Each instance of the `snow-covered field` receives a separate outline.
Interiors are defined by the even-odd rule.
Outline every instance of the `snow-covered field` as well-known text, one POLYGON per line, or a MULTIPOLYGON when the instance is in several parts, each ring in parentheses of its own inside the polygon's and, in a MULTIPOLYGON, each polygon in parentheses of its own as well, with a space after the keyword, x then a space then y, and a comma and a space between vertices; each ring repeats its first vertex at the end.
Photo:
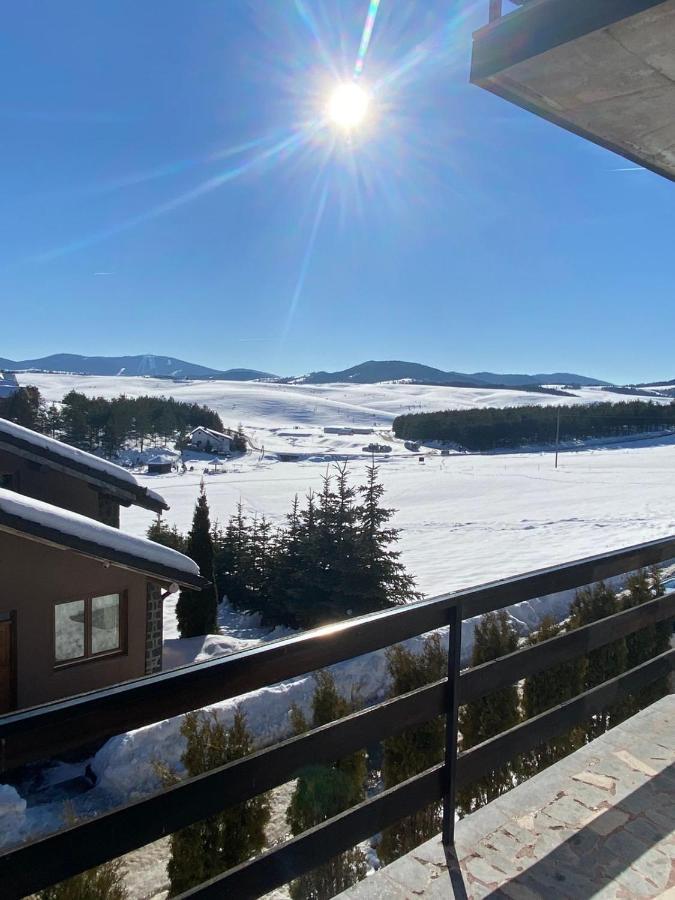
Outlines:
MULTIPOLYGON (((26 374, 19 381, 37 385, 46 399, 58 401, 72 388, 93 396, 156 394, 210 405, 230 427, 242 423, 247 434, 271 456, 253 452, 241 460, 225 464, 225 473, 203 477, 213 517, 225 522, 240 499, 248 510, 281 522, 294 496, 318 487, 331 457, 348 457, 354 479, 362 478, 368 458, 361 447, 381 435, 395 450, 379 460, 388 504, 397 509, 395 524, 402 529, 400 545, 405 562, 425 593, 433 594, 665 535, 675 530, 675 438, 650 439, 563 452, 556 472, 551 452, 490 455, 427 455, 423 464, 388 432, 395 416, 406 411, 545 403, 567 404, 627 399, 596 388, 579 389, 569 398, 507 390, 473 389, 402 384, 351 385, 286 385, 243 382, 172 382, 160 379, 26 374), (374 426, 375 437, 324 435, 323 426, 374 426), (297 462, 278 462, 274 451, 298 452, 297 462)), ((187 529, 206 462, 194 462, 195 470, 182 475, 138 476, 140 481, 161 493, 172 507, 165 519, 187 529)), ((122 528, 143 535, 153 514, 134 508, 122 511, 122 528)))
MULTIPOLYGON (((281 523, 294 495, 318 488, 331 458, 347 457, 354 480, 362 480, 368 459, 361 446, 382 439, 393 447, 392 455, 378 459, 387 504, 395 508, 403 560, 425 594, 432 595, 675 533, 675 436, 654 438, 562 451, 557 471, 550 452, 442 456, 430 451, 422 461, 390 436, 393 416, 410 411, 542 403, 563 404, 630 399, 589 387, 568 398, 505 390, 426 387, 403 384, 306 386, 226 382, 171 383, 165 380, 30 374, 18 376, 23 384, 36 384, 47 399, 58 401, 72 388, 94 396, 157 394, 206 404, 219 412, 226 426, 241 424, 256 446, 266 449, 226 463, 222 474, 202 475, 207 461, 193 461, 193 472, 156 476, 138 475, 139 480, 164 496, 171 507, 165 519, 185 531, 189 525, 200 482, 204 481, 213 519, 225 522, 240 500, 246 509, 281 523), (373 426, 374 437, 323 434, 323 426, 373 426), (274 454, 281 451, 298 453, 296 462, 280 462, 274 454)), ((112 740, 100 751, 94 766, 101 781, 82 806, 104 807, 156 783, 152 762, 158 757, 176 765, 181 747, 177 721, 168 721, 112 740)), ((170 601, 166 607, 165 664, 172 666, 258 641, 264 636, 254 623, 222 611, 222 637, 178 641, 170 601)), ((262 741, 278 737, 288 728, 287 711, 291 701, 307 706, 313 689, 310 678, 263 691, 247 699, 246 710, 250 726, 262 741)), ((356 684, 366 700, 383 691, 386 662, 381 654, 365 665, 358 660, 337 670, 344 690, 356 684)), ((530 629, 550 607, 561 616, 568 598, 522 604, 513 614, 530 629)), ((122 511, 122 528, 143 536, 153 514, 133 507, 122 511)), ((33 831, 48 810, 27 815, 24 832, 33 831)), ((223 715, 230 717, 232 703, 223 705, 223 715)))

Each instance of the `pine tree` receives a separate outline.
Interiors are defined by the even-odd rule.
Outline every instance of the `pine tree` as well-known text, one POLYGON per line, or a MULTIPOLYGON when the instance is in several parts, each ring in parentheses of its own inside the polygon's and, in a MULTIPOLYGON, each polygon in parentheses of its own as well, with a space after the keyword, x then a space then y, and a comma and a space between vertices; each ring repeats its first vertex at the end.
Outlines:
MULTIPOLYGON (((592 650, 588 655, 578 663, 579 674, 582 680, 583 690, 588 690, 601 684, 607 680, 619 675, 626 669, 627 653, 625 638, 592 650)), ((609 616, 619 611, 619 604, 615 590, 602 581, 594 586, 577 591, 575 598, 570 608, 570 627, 579 627, 609 616)), ((590 741, 601 735, 616 723, 626 718, 629 713, 625 703, 619 703, 593 717, 584 724, 586 739, 590 741)))
POLYGON ((367 476, 366 483, 358 489, 363 501, 358 510, 359 525, 358 562, 359 596, 355 603, 355 615, 378 610, 420 599, 421 594, 416 591, 413 577, 407 573, 404 566, 400 561, 400 553, 390 547, 398 541, 398 530, 388 524, 395 510, 381 506, 385 486, 378 480, 378 468, 374 463, 366 468, 367 476))
POLYGON ((41 900, 129 900, 130 896, 124 882, 126 873, 120 861, 113 860, 58 884, 40 891, 37 896, 41 900))
POLYGON ((237 429, 232 436, 231 447, 232 451, 239 453, 245 453, 247 450, 247 440, 243 431, 243 427, 240 423, 237 429))
MULTIPOLYGON (((529 719, 580 694, 583 689, 580 671, 576 661, 559 665, 527 677, 524 681, 522 696, 522 705, 524 718, 529 719)), ((577 728, 570 732, 546 741, 525 757, 523 764, 528 776, 538 772, 569 754, 583 744, 583 736, 577 728)), ((542 619, 537 630, 529 635, 526 642, 529 647, 554 638, 563 632, 563 626, 555 623, 551 617, 547 616, 542 619)))
MULTIPOLYGON (((174 896, 248 859, 261 851, 265 844, 265 829, 271 815, 267 796, 261 795, 185 828, 171 836, 169 861, 167 869, 171 885, 170 895, 174 896)), ((190 713, 185 716, 181 731, 186 740, 186 746, 181 759, 190 778, 249 755, 254 749, 251 735, 246 726, 244 714, 236 709, 232 726, 228 728, 218 721, 215 712, 210 715, 202 712, 190 713)), ((176 780, 168 776, 165 781, 176 780)))
POLYGON ((180 532, 179 532, 176 525, 170 526, 159 517, 148 528, 146 534, 148 539, 182 553, 186 553, 186 537, 180 532))
MULTIPOLYGON (((307 767, 299 776, 287 812, 287 820, 293 834, 297 835, 359 803, 365 799, 365 786, 367 771, 365 751, 359 751, 347 757, 337 760, 332 766, 316 765, 307 767)), ((365 877, 367 866, 363 851, 357 847, 340 854, 292 882, 289 889, 292 900, 325 900, 341 892, 365 877)), ((315 676, 316 685, 312 703, 312 716, 311 727, 316 728, 343 717, 354 711, 356 705, 354 699, 350 703, 339 695, 332 677, 328 672, 320 672, 315 676)), ((293 720, 297 734, 307 730, 308 725, 298 710, 293 709, 293 720)))
MULTIPOLYGON (((460 707, 459 727, 462 737, 462 750, 467 749, 514 726, 520 718, 518 690, 516 685, 505 687, 460 707)), ((505 611, 487 613, 475 627, 472 665, 476 666, 515 651, 518 645, 518 636, 505 611)), ((486 804, 510 789, 519 776, 519 766, 515 761, 497 770, 490 772, 459 792, 458 805, 465 815, 486 804)))
POLYGON ((181 637, 191 637, 217 632, 217 600, 213 550, 208 504, 203 484, 202 484, 194 513, 192 527, 188 535, 186 549, 186 554, 197 563, 203 577, 213 583, 201 591, 182 588, 176 607, 177 621, 181 637))
POLYGON ((4 418, 21 426, 35 430, 41 431, 43 419, 42 400, 38 389, 33 386, 26 386, 18 389, 0 402, 0 418, 4 418))
MULTIPOLYGON (((672 620, 667 620, 634 632, 626 637, 626 668, 631 669, 647 661, 669 649, 672 630, 672 620)), ((644 570, 628 577, 625 585, 621 604, 623 608, 633 607, 664 595, 664 590, 658 570, 654 569, 648 572, 644 570)), ((666 676, 647 686, 629 699, 628 706, 631 715, 669 693, 668 677, 666 676)))
MULTIPOLYGON (((440 717, 405 731, 384 740, 382 775, 385 788, 390 788, 442 761, 445 749, 445 717, 440 717)), ((443 650, 439 636, 435 634, 426 639, 421 653, 415 654, 402 645, 393 646, 386 655, 390 680, 390 696, 395 697, 441 679, 447 675, 447 653, 443 650)), ((377 854, 385 865, 413 849, 439 832, 442 824, 442 804, 434 804, 384 830, 377 854)))

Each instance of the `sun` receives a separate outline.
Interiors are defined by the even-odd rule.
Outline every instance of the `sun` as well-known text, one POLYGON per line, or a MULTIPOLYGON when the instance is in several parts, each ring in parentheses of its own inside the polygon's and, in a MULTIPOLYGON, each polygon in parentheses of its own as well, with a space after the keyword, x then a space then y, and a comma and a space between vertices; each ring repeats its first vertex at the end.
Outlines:
POLYGON ((340 84, 334 88, 329 100, 327 110, 328 117, 333 124, 349 132, 358 127, 364 122, 369 110, 371 98, 367 91, 354 82, 340 84))

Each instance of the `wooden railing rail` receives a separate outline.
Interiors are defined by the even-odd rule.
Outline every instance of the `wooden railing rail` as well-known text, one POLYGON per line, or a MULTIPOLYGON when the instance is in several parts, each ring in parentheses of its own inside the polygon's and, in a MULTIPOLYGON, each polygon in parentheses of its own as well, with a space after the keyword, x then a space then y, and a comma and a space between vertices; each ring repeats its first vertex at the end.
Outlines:
POLYGON ((333 665, 448 625, 456 608, 463 620, 524 601, 575 588, 675 559, 675 537, 669 537, 439 596, 386 611, 367 615, 196 665, 172 670, 46 705, 0 716, 0 771, 45 758, 148 724, 333 665))
POLYGON ((426 805, 444 800, 444 840, 453 841, 455 789, 481 774, 530 749, 672 671, 675 651, 670 651, 465 752, 457 754, 457 706, 550 667, 564 663, 643 628, 675 617, 674 592, 460 674, 461 621, 469 616, 542 594, 585 584, 675 557, 675 538, 669 538, 371 615, 210 662, 0 718, 0 735, 8 763, 44 756, 55 747, 72 746, 146 719, 154 696, 153 722, 164 717, 166 708, 181 712, 318 669, 443 626, 450 628, 448 678, 363 710, 156 793, 148 797, 0 855, 0 879, 4 897, 20 897, 116 857, 291 780, 309 763, 326 763, 446 713, 447 749, 445 762, 381 794, 184 895, 253 897, 267 892, 426 805), (61 730, 82 725, 79 735, 64 737, 61 730), (113 725, 104 721, 112 709, 113 725), (171 700, 168 685, 179 695, 171 700))

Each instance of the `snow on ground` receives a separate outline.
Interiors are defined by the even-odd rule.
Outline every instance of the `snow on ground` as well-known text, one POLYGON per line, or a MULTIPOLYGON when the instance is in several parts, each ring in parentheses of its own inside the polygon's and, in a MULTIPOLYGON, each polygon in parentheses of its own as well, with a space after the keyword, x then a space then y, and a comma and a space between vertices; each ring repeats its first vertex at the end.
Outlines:
MULTIPOLYGON (((145 378, 104 378, 30 374, 19 376, 23 383, 36 384, 47 399, 58 401, 71 387, 94 396, 161 394, 208 405, 219 411, 227 427, 241 423, 258 448, 298 453, 300 460, 287 463, 256 451, 224 464, 224 472, 205 476, 206 458, 190 460, 193 470, 182 475, 136 476, 142 484, 160 493, 172 507, 164 519, 187 530, 200 484, 204 480, 212 517, 224 523, 241 500, 246 510, 282 523, 294 496, 319 487, 330 457, 348 456, 353 479, 362 480, 368 460, 360 449, 371 437, 323 434, 324 425, 372 426, 396 451, 378 460, 387 504, 397 509, 394 522, 401 530, 401 557, 428 596, 481 583, 675 533, 675 436, 664 436, 561 452, 557 471, 550 451, 491 455, 426 455, 423 463, 388 434, 393 417, 402 412, 456 407, 589 402, 627 398, 596 389, 581 389, 571 398, 504 390, 429 387, 404 384, 306 386, 224 382, 177 383, 145 378)), ((177 767, 182 747, 178 720, 169 720, 110 740, 93 761, 99 784, 78 802, 83 809, 103 809, 157 786, 154 762, 159 757, 177 767)), ((165 667, 172 667, 283 636, 283 632, 265 633, 253 617, 234 616, 225 605, 221 610, 221 635, 180 641, 176 633, 172 600, 166 604, 165 667)), ((261 742, 266 743, 289 733, 288 711, 292 701, 307 709, 313 690, 311 677, 261 690, 244 699, 249 726, 261 742)), ((386 688, 385 657, 383 652, 335 666, 338 684, 347 695, 355 686, 365 701, 377 699, 386 688)), ((521 604, 512 611, 524 630, 534 627, 546 611, 563 617, 571 594, 521 604)), ((122 510, 122 528, 141 537, 154 517, 150 512, 134 507, 122 510)), ((35 806, 24 813, 24 835, 46 825, 50 811, 35 806)), ((219 714, 230 720, 235 701, 219 704, 219 714)), ((464 646, 470 647, 471 626, 465 623, 464 646)), ((17 798, 6 796, 8 809, 17 798)))
MULTIPOLYGON (((240 422, 257 447, 270 451, 296 452, 308 455, 360 453, 362 447, 372 440, 366 436, 324 435, 324 426, 357 426, 389 431, 393 419, 399 414, 452 408, 495 407, 542 404, 572 404, 630 399, 623 395, 610 393, 600 388, 583 388, 573 391, 574 396, 567 397, 504 389, 412 385, 404 383, 302 385, 250 382, 204 381, 174 382, 165 379, 113 376, 82 376, 33 373, 23 373, 18 376, 21 385, 34 384, 48 401, 60 401, 67 392, 74 389, 89 396, 115 397, 123 393, 130 397, 143 395, 172 396, 175 400, 205 404, 219 413, 226 427, 236 427, 240 422)), ((404 450, 401 442, 396 449, 404 450)))

